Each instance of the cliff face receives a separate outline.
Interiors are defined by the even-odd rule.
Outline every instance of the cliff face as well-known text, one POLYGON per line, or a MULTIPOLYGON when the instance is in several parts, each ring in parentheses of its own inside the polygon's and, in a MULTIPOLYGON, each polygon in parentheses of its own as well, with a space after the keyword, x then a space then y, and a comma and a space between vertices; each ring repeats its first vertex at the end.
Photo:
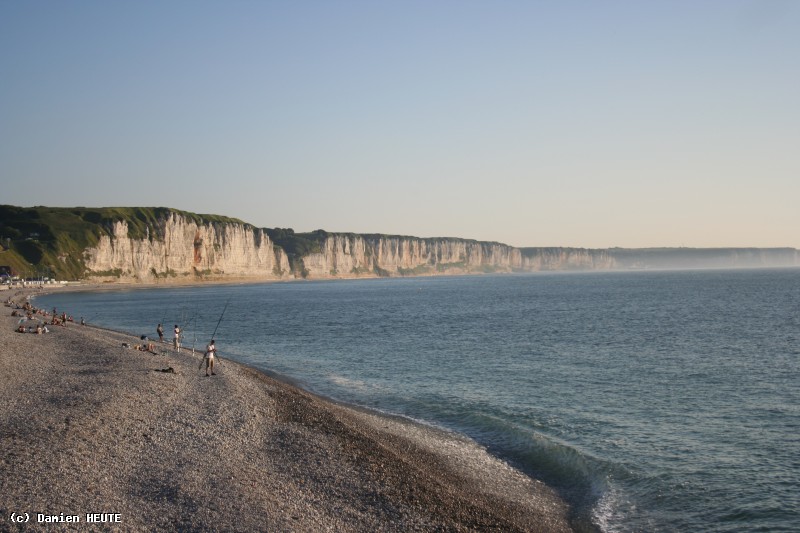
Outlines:
POLYGON ((691 248, 654 248, 650 249, 612 249, 608 252, 614 259, 617 268, 626 269, 658 268, 663 269, 724 268, 754 268, 777 267, 794 267, 800 265, 800 252, 792 248, 709 248, 705 249, 691 248))
POLYGON ((519 269, 521 262, 520 251, 507 245, 456 239, 422 239, 410 237, 382 237, 357 235, 329 234, 321 243, 319 252, 307 254, 302 259, 304 274, 308 277, 319 278, 365 276, 386 276, 452 274, 479 272, 508 272, 519 269))
POLYGON ((482 272, 510 272, 524 268, 520 250, 503 244, 451 239, 421 239, 410 237, 381 237, 346 234, 327 234, 319 240, 318 252, 305 253, 292 269, 285 251, 273 244, 264 230, 231 223, 199 224, 174 212, 170 216, 141 239, 131 238, 128 223, 122 220, 114 222, 109 235, 100 235, 98 245, 85 249, 84 260, 89 278, 152 282, 164 278, 176 281, 185 280, 239 278, 243 279, 266 280, 302 277, 314 279, 356 277, 451 274, 482 272))
POLYGON ((215 279, 229 278, 278 279, 289 276, 290 270, 287 256, 280 248, 274 247, 268 236, 263 230, 236 223, 199 223, 173 212, 152 229, 147 228, 147 233, 143 239, 130 238, 127 221, 114 221, 110 235, 101 235, 96 246, 89 247, 83 252, 88 278, 114 278, 133 281, 154 281, 160 278, 170 278, 174 280, 215 279))
POLYGON ((525 248, 520 250, 522 258, 519 270, 528 271, 561 270, 609 270, 619 268, 619 263, 608 250, 598 249, 564 248, 525 248))
POLYGON ((422 238, 398 236, 329 233, 322 230, 301 234, 287 228, 259 229, 240 220, 216 215, 202 215, 166 208, 126 207, 118 208, 24 208, 0 205, 1 271, 24 277, 54 277, 58 279, 93 279, 98 281, 171 282, 229 279, 260 281, 296 278, 331 278, 513 272, 580 270, 787 267, 800 267, 800 252, 793 248, 655 248, 645 249, 517 248, 499 243, 452 238, 422 238))
POLYGON ((291 262, 283 249, 272 242, 265 230, 234 222, 199 222, 174 212, 151 228, 147 226, 144 238, 131 238, 128 223, 123 220, 116 221, 108 234, 100 235, 98 244, 83 251, 88 278, 133 281, 191 281, 209 279, 273 280, 295 278, 315 279, 510 272, 668 268, 702 268, 796 266, 800 263, 797 250, 790 249, 645 249, 516 248, 503 244, 450 238, 428 239, 408 237, 326 233, 322 231, 298 236, 314 247, 296 253, 291 262))

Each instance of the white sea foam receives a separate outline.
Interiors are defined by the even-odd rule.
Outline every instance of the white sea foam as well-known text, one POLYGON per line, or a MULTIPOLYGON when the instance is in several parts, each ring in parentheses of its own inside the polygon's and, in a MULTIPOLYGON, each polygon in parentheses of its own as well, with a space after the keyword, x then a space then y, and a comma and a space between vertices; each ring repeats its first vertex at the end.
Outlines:
POLYGON ((619 504, 622 498, 618 489, 609 483, 608 489, 595 505, 591 514, 593 523, 604 533, 617 533, 623 530, 614 525, 619 523, 618 518, 620 505, 619 504))
POLYGON ((366 390, 370 388, 369 384, 362 380, 353 379, 338 375, 328 375, 328 380, 333 383, 337 385, 345 388, 357 390, 362 391, 366 390))

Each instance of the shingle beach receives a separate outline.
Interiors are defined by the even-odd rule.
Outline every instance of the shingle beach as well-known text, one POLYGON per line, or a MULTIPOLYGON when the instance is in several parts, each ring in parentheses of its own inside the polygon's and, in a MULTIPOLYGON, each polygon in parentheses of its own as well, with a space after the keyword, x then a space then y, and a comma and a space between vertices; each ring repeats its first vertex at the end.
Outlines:
MULTIPOLYGON (((0 416, 0 531, 532 531, 555 532, 570 531, 567 506, 547 486, 521 474, 468 439, 429 427, 336 404, 222 357, 216 376, 208 377, 199 369, 200 354, 175 353, 168 344, 156 344, 155 354, 132 349, 140 341, 131 335, 70 323, 67 327, 49 326, 49 334, 15 333, 19 317, 12 317, 13 307, 3 306, 0 324, 0 395, 4 400, 0 416), (94 514, 105 523, 87 523, 87 515, 94 514)), ((30 292, 0 291, 3 302, 10 297, 21 305, 30 292)))

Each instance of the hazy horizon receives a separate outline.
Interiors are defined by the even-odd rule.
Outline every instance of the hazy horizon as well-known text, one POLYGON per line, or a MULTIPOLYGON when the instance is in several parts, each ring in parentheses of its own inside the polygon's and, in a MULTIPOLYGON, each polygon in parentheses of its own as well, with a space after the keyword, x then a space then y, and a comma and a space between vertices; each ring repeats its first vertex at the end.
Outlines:
POLYGON ((85 2, 0 3, 0 161, 1 203, 23 206, 160 206, 237 218, 259 227, 458 238, 500 242, 518 247, 641 248, 679 247, 702 248, 799 248, 800 147, 800 4, 788 1, 714 1, 700 2, 442 2, 230 3, 171 1, 157 4, 85 2))

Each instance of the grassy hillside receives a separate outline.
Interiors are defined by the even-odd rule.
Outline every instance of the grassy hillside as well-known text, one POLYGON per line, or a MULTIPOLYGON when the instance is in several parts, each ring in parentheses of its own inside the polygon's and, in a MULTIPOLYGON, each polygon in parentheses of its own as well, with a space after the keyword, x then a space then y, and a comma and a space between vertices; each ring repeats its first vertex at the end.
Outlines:
POLYGON ((115 222, 127 221, 129 237, 139 239, 162 239, 159 229, 162 222, 172 213, 177 213, 192 221, 205 224, 226 223, 244 224, 241 220, 213 215, 201 215, 160 207, 151 208, 127 207, 99 208, 62 208, 40 207, 25 208, 0 204, 0 266, 8 266, 20 276, 29 277, 45 276, 62 280, 82 279, 85 271, 83 252, 87 247, 96 245, 101 236, 111 234, 115 222))

